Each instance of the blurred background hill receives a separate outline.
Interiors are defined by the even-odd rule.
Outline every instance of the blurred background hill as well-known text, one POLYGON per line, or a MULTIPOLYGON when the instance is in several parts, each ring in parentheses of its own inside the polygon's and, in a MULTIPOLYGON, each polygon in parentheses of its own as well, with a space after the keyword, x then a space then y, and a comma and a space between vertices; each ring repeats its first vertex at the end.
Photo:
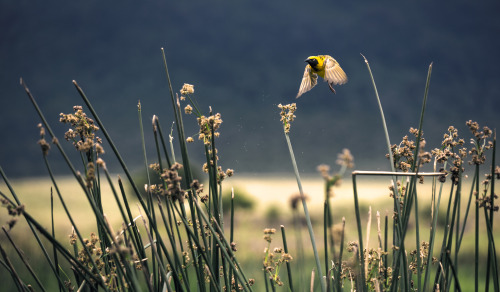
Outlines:
MULTIPOLYGON (((141 100, 151 161, 154 153, 149 122, 153 114, 158 115, 164 130, 169 129, 173 119, 160 49, 165 48, 174 91, 178 92, 183 83, 194 84, 196 100, 207 113, 209 106, 222 114, 221 136, 217 145, 223 167, 233 168, 238 172, 288 172, 291 166, 279 117, 278 103, 298 102, 297 119, 292 125, 291 137, 301 171, 314 172, 317 165, 322 163, 333 164, 342 147, 351 149, 358 169, 388 169, 380 117, 368 72, 360 52, 368 58, 377 83, 393 144, 399 142, 409 128, 418 124, 428 65, 434 63, 424 128, 428 148, 438 147, 448 126, 455 125, 462 136, 469 137, 464 121, 471 119, 495 129, 499 125, 500 93, 500 22, 498 1, 408 2, 378 1, 155 1, 126 1, 114 2, 89 0, 85 1, 1 1, 0 6, 0 166, 11 176, 33 176, 45 174, 37 140, 39 120, 19 82, 22 76, 62 142, 67 127, 58 123, 59 113, 72 113, 72 106, 83 104, 71 81, 75 79, 86 92, 130 167, 143 166, 136 103, 141 100), (338 88, 334 96, 323 82, 300 99, 295 100, 305 65, 304 58, 318 54, 329 54, 338 60, 349 77, 349 83, 338 88)), ((190 152, 202 161, 203 151, 199 144, 191 144, 190 152)), ((196 134, 196 121, 185 117, 189 133, 196 134)), ((50 157, 57 164, 58 154, 53 150, 50 157)), ((64 165, 55 166, 60 173, 66 171, 64 165)), ((63 143, 67 151, 73 146, 63 143)))

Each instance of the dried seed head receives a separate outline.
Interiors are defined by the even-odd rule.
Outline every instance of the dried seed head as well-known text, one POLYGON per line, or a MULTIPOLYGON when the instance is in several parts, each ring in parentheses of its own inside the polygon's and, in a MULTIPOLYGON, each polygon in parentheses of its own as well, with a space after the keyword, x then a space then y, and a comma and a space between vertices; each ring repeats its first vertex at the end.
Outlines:
POLYGON ((184 83, 184 84, 181 90, 180 91, 181 95, 189 95, 194 93, 194 86, 190 84, 184 83))
POLYGON ((294 112, 295 112, 297 108, 296 103, 295 103, 285 105, 279 104, 277 107, 281 109, 280 116, 281 116, 280 120, 283 124, 285 133, 288 134, 290 130, 291 122, 294 121, 295 117, 294 112))

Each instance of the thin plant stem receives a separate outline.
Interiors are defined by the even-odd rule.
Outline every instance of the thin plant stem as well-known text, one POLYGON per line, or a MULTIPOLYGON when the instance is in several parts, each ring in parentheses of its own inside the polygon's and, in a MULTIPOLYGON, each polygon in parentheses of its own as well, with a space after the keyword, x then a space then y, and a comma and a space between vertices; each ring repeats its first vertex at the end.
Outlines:
MULTIPOLYGON (((55 239, 55 233, 54 214, 54 204, 53 193, 53 189, 51 188, 50 196, 51 208, 51 219, 52 235, 55 239)), ((57 252, 56 248, 53 245, 53 253, 54 263, 56 268, 59 267, 57 252)), ((63 290, 63 286, 59 282, 58 280, 59 291, 61 291, 63 290)), ((59 277, 60 277, 60 273, 58 268, 57 271, 56 276, 59 277)))
MULTIPOLYGON (((492 278, 496 292, 500 290, 499 286, 498 275, 498 264, 496 254, 494 247, 494 242, 493 237, 488 243, 488 248, 487 269, 485 287, 485 291, 489 291, 490 271, 490 265, 493 270, 492 278)), ((493 229, 493 223, 495 200, 495 177, 496 143, 496 130, 493 139, 491 173, 490 190, 491 208, 489 214, 489 226, 487 221, 488 232, 493 229)), ((488 215, 485 208, 485 218, 488 215)))
POLYGON ((362 233, 361 218, 359 210, 359 205, 357 187, 356 179, 356 175, 353 171, 352 179, 353 183, 353 190, 355 210, 358 234, 359 246, 358 248, 360 265, 359 266, 360 279, 361 280, 357 281, 357 286, 361 287, 361 291, 365 291, 366 289, 365 275, 364 264, 365 260, 364 259, 363 234, 362 233))
MULTIPOLYGON (((163 48, 161 48, 162 55, 166 77, 168 83, 172 106, 176 123, 183 164, 186 186, 189 187, 193 180, 192 173, 190 169, 189 157, 186 145, 186 141, 184 132, 184 128, 180 106, 179 98, 176 99, 173 93, 172 85, 167 64, 165 52, 163 48)), ((197 273, 196 274, 198 282, 203 281, 203 264, 193 249, 191 249, 193 258, 197 273)), ((193 201, 195 200, 193 192, 191 190, 188 194, 188 200, 191 212, 191 218, 192 222, 196 222, 196 217, 198 214, 198 219, 201 223, 200 215, 196 211, 193 201)), ((193 234, 195 238, 193 239, 189 235, 188 238, 189 245, 192 246, 192 240, 195 240, 199 242, 198 235, 197 225, 193 224, 194 231, 193 234)), ((184 205, 181 205, 182 214, 185 214, 184 205)), ((172 155, 175 164, 175 157, 172 151, 172 155)), ((205 235, 201 232, 203 237, 205 235)))
MULTIPOLYGON (((148 227, 148 225, 141 213, 141 215, 142 221, 151 244, 150 247, 151 247, 153 256, 157 258, 158 262, 161 262, 156 246, 155 246, 153 237, 150 231, 151 231, 148 227)), ((163 276, 164 276, 164 279, 168 279, 167 274, 165 268, 164 269, 163 265, 159 265, 159 267, 163 276)), ((140 213, 140 208, 139 211, 140 213)))
POLYGON ((383 257, 384 261, 384 279, 387 279, 388 260, 388 217, 386 214, 385 218, 384 227, 384 249, 383 247, 384 253, 383 257))
MULTIPOLYGON (((232 244, 234 241, 234 188, 231 188, 231 193, 230 210, 230 243, 232 244)), ((232 269, 230 269, 229 272, 229 278, 231 282, 232 280, 232 269)), ((238 288, 238 284, 235 278, 234 281, 234 286, 238 288)))
MULTIPOLYGON (((491 250, 491 254, 489 254, 492 258, 490 262, 491 267, 487 266, 488 271, 490 268, 492 269, 494 288, 495 291, 499 291, 498 279, 496 275, 498 275, 498 269, 496 255, 496 249, 494 241, 493 233, 491 223, 490 225, 489 217, 487 211, 485 207, 483 207, 485 219, 486 220, 487 232, 489 246, 489 250, 491 250)), ((486 280, 489 281, 488 277, 486 280)))
MULTIPOLYGON (((473 195, 474 197, 474 192, 475 184, 477 184, 477 176, 475 175, 474 174, 469 195, 469 199, 467 205, 465 214, 463 220, 465 222, 467 222, 467 219, 469 214, 470 208, 472 201, 473 195)), ((459 239, 457 242, 457 248, 460 248, 463 237, 465 230, 466 225, 464 223, 462 226, 462 230, 461 230, 459 239)))
MULTIPOLYGON (((440 184, 440 189, 438 195, 437 201, 433 207, 433 213, 431 226, 430 230, 429 241, 429 249, 427 259, 427 264, 425 270, 423 289, 423 291, 427 291, 428 281, 430 274, 434 244, 436 234, 437 222, 439 212, 439 208, 441 200, 443 188, 444 184, 440 184)), ((446 168, 446 164, 445 162, 445 166, 446 168)))
POLYGON ((24 255, 23 253, 14 242, 6 228, 2 225, 2 229, 7 237, 9 241, 14 248, 19 257, 26 267, 42 291, 46 291, 46 290, 34 271, 31 267, 24 255))
POLYGON ((326 291, 326 287, 324 281, 322 281, 323 275, 320 262, 315 240, 314 232, 312 226, 311 220, 305 197, 303 190, 301 181, 292 146, 290 140, 289 136, 285 131, 285 136, 290 154, 293 167, 297 182, 302 203, 305 215, 307 225, 310 237, 315 259, 321 286, 321 290, 324 292, 326 291))
POLYGON ((476 165, 475 173, 476 179, 476 190, 475 211, 475 241, 474 252, 475 255, 474 264, 475 290, 477 292, 479 289, 479 203, 477 199, 477 197, 479 194, 479 165, 476 165))
POLYGON ((128 222, 130 222, 128 227, 131 228, 132 232, 131 232, 138 247, 137 250, 139 254, 140 259, 145 259, 146 257, 144 246, 140 237, 139 233, 138 233, 136 224, 131 212, 129 203, 128 202, 125 192, 122 180, 120 176, 118 176, 118 182, 124 205, 126 209, 128 218, 128 222))
POLYGON ((6 252, 0 243, 0 253, 4 259, 4 263, 6 264, 11 275, 18 289, 18 291, 25 291, 28 290, 24 288, 25 286, 19 275, 16 271, 9 258, 6 252))
MULTIPOLYGON (((155 233, 158 233, 157 227, 154 223, 155 221, 152 217, 151 213, 147 211, 147 206, 142 197, 135 183, 134 182, 130 172, 114 143, 103 124, 90 102, 82 90, 74 80, 72 84, 74 84, 81 97, 91 112, 96 121, 109 144, 126 175, 140 204, 149 220, 151 227, 155 233)), ((158 237, 157 240, 159 242, 164 254, 166 255, 169 264, 173 264, 170 257, 166 247, 161 237, 158 237)), ((175 268, 172 272, 173 278, 180 286, 181 279, 179 276, 175 268)), ((188 285, 186 288, 190 291, 188 285)))
MULTIPOLYGON (((286 264, 288 277, 289 287, 290 291, 294 291, 293 284, 292 272, 290 262, 287 261, 286 264)), ((282 236, 284 249, 285 253, 289 254, 287 243, 284 224, 280 226, 282 232, 282 236)))
MULTIPOLYGON (((157 131, 154 131, 154 133, 158 132, 160 136, 160 140, 162 143, 162 148, 164 152, 167 162, 168 168, 170 168, 172 164, 169 157, 166 144, 161 127, 159 120, 160 119, 156 116, 154 116, 154 123, 157 128, 157 131)), ((173 157, 173 152, 172 155, 173 157)))
POLYGON ((339 261, 338 261, 336 277, 337 287, 337 291, 343 291, 341 290, 342 284, 341 276, 342 270, 342 261, 344 245, 345 225, 345 217, 342 217, 342 230, 340 242, 339 261))
MULTIPOLYGON (((370 76, 378 104, 385 136, 390 163, 390 166, 393 173, 395 173, 394 160, 391 149, 391 145, 384 114, 380 99, 374 78, 368 61, 365 56, 361 54, 365 62, 370 75, 370 76)), ((397 174, 393 175, 394 197, 394 203, 395 209, 399 223, 395 225, 395 237, 398 241, 393 244, 400 247, 400 249, 395 251, 396 259, 399 259, 399 255, 402 251, 401 241, 403 240, 403 233, 401 223, 402 217, 402 213, 400 209, 400 205, 398 201, 400 197, 399 191, 397 187, 397 174)), ((392 286, 394 290, 397 286, 399 275, 399 265, 398 261, 395 261, 394 275, 393 279, 394 279, 392 286)), ((406 277, 406 271, 403 275, 404 280, 406 277)), ((359 248, 362 250, 362 247, 359 248)))
MULTIPOLYGON (((148 164, 147 159, 147 155, 144 135, 144 131, 142 119, 142 106, 140 100, 138 103, 138 118, 141 141, 144 163, 147 180, 147 186, 146 190, 148 207, 151 214, 152 218, 156 218, 152 195, 151 192, 151 182, 148 164)), ((157 290, 159 278, 158 277, 156 259, 160 260, 162 258, 158 255, 157 248, 160 245, 154 240, 155 234, 149 233, 148 232, 148 236, 152 237, 151 242, 152 246, 156 242, 157 247, 153 250, 157 253, 151 258, 153 279, 152 280, 154 286, 156 291, 157 290)), ((157 233, 156 235, 156 237, 160 236, 157 233)), ((163 266, 157 265, 161 268, 163 266)), ((166 276, 166 273, 163 274, 166 276)))
MULTIPOLYGON (((330 232, 328 237, 330 245, 332 249, 331 251, 334 262, 336 259, 336 253, 333 234, 331 231, 333 225, 333 221, 331 208, 330 201, 330 196, 329 192, 330 186, 328 180, 325 184, 325 193, 327 220, 327 231, 330 232)), ((340 172, 339 170, 339 175, 343 175, 345 173, 346 165, 342 165, 340 172)), ((325 250, 325 254, 329 254, 326 248, 325 250)))
POLYGON ((325 269, 326 273, 329 269, 328 268, 328 208, 327 201, 326 199, 324 204, 323 221, 323 227, 324 247, 324 259, 325 269))
POLYGON ((84 240, 71 215, 61 194, 57 183, 56 182, 55 178, 49 163, 47 159, 46 155, 43 155, 44 161, 50 177, 62 206, 66 213, 70 222, 72 225, 73 229, 77 235, 88 257, 91 261, 95 271, 98 273, 101 278, 102 278, 102 276, 97 268, 96 269, 97 266, 87 246, 84 242, 84 240))

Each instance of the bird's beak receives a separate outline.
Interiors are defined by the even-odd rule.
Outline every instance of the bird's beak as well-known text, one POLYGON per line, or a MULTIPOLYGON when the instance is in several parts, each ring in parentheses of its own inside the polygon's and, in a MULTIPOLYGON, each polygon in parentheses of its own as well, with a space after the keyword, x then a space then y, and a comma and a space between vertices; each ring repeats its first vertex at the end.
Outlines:
POLYGON ((303 61, 305 62, 309 62, 311 60, 308 58, 303 61))

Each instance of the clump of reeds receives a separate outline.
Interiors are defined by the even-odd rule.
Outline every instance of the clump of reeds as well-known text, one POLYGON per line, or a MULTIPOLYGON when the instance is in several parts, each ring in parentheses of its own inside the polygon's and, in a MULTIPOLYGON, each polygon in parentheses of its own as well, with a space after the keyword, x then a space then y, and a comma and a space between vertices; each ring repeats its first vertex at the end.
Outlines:
MULTIPOLYGON (((234 203, 230 204, 229 235, 224 232, 222 193, 224 179, 235 174, 232 169, 222 170, 216 146, 223 117, 210 109, 206 112, 197 105, 192 84, 184 84, 179 95, 173 92, 164 52, 163 58, 175 123, 181 158, 175 157, 172 133, 167 136, 162 130, 158 116, 153 116, 152 127, 156 152, 151 160, 146 152, 141 104, 138 105, 138 120, 144 160, 144 169, 148 182, 144 187, 146 195, 141 194, 114 142, 80 86, 73 82, 85 106, 75 106, 72 113, 60 115, 60 121, 70 127, 64 137, 79 153, 80 161, 75 164, 69 158, 25 83, 20 81, 41 120, 39 127, 41 153, 53 186, 51 191, 60 202, 72 229, 69 238, 56 238, 52 195, 50 231, 31 215, 20 200, 1 167, 0 173, 11 194, 0 193, 0 201, 10 216, 2 230, 16 254, 7 253, 4 244, 0 244, 1 266, 9 272, 18 291, 48 291, 46 280, 39 277, 11 233, 19 218, 24 218, 60 291, 252 291, 255 280, 248 278, 236 257, 237 244, 234 238, 234 203), (94 232, 84 235, 68 209, 48 157, 55 146, 85 195, 96 223, 94 232), (208 186, 194 178, 186 145, 198 140, 206 159, 202 168, 208 177, 208 186), (102 205, 102 187, 108 183, 118 207, 122 223, 120 227, 109 222, 102 205), (114 154, 126 177, 126 182, 119 177, 114 181, 102 157, 104 151, 114 154), (199 130, 195 137, 185 136, 183 115, 195 117, 199 130), (31 276, 28 280, 11 261, 13 256, 18 257, 31 276), (132 206, 131 197, 137 199, 139 210, 132 206), (155 176, 160 178, 160 183, 151 184, 155 176), (110 148, 104 150, 103 139, 110 148), (127 191, 126 184, 131 184, 131 191, 127 191)), ((311 273, 311 292, 320 287, 321 291, 438 291, 463 290, 458 272, 469 268, 461 262, 461 247, 467 224, 472 225, 469 213, 474 210, 474 285, 477 292, 480 284, 499 292, 499 272, 493 225, 496 206, 495 181, 500 179, 500 167, 495 166, 496 138, 494 131, 473 121, 465 122, 472 135, 469 146, 452 125, 448 128, 439 147, 426 152, 427 143, 423 135, 423 124, 432 68, 432 63, 428 71, 419 125, 397 145, 391 143, 380 99, 369 64, 365 59, 379 106, 391 171, 352 171, 354 209, 356 220, 356 230, 346 230, 346 220, 334 225, 332 214, 339 211, 331 203, 333 189, 353 164, 353 157, 347 149, 337 156, 340 170, 332 175, 327 164, 318 167, 325 184, 325 199, 322 225, 324 254, 321 260, 311 218, 289 135, 297 108, 296 104, 279 105, 283 129, 299 191, 291 201, 297 242, 295 251, 288 247, 285 227, 281 225, 282 247, 270 248, 276 229, 264 229, 265 247, 262 268, 266 291, 281 289, 303 291, 306 284, 305 251, 312 250, 315 266, 311 273), (390 177, 391 216, 381 217, 380 212, 376 211, 376 224, 372 224, 372 211, 369 207, 367 222, 362 222, 357 180, 359 176, 390 177), (417 184, 423 183, 426 177, 432 180, 431 218, 420 218, 417 184), (439 231, 438 221, 445 182, 450 184, 444 227, 439 231), (299 203, 301 203, 310 239, 311 246, 302 245, 299 203), (470 190, 464 190, 466 164, 472 165, 472 182, 470 190), (481 241, 487 242, 486 261, 481 267, 481 241), (372 225, 376 225, 377 243, 369 242, 372 225), (357 240, 345 243, 346 232, 357 233, 357 240), (420 167, 433 162, 433 172, 422 172, 420 167), (293 266, 299 267, 299 277, 292 277, 293 266), (409 242, 409 232, 415 232, 414 243, 409 242), (286 278, 279 274, 284 266, 288 272, 286 278), (484 180, 480 181, 481 171, 486 173, 484 180), (436 243, 438 236, 442 236, 441 244, 436 243)))
POLYGON ((437 291, 462 290, 458 270, 463 269, 460 264, 460 249, 471 205, 475 211, 474 230, 475 236, 474 273, 475 277, 474 284, 477 292, 480 282, 484 282, 486 291, 491 284, 495 291, 499 291, 499 276, 498 263, 493 231, 493 217, 498 208, 495 204, 494 181, 500 178, 500 167, 495 166, 496 138, 488 127, 481 127, 475 122, 469 121, 465 122, 473 136, 470 141, 472 146, 467 150, 464 138, 458 137, 457 131, 453 126, 449 127, 440 146, 431 151, 423 151, 426 144, 423 134, 423 124, 432 68, 432 63, 429 67, 419 125, 415 128, 410 128, 410 133, 414 140, 406 135, 399 144, 391 144, 381 102, 369 64, 365 57, 379 107, 388 151, 387 155, 392 171, 365 171, 357 170, 352 172, 353 189, 358 238, 358 242, 349 242, 347 250, 354 255, 348 260, 343 260, 344 228, 340 242, 340 250, 337 256, 333 237, 328 232, 332 226, 329 193, 342 175, 337 175, 332 177, 328 174, 329 168, 323 164, 318 168, 325 180, 324 237, 325 258, 324 262, 326 277, 322 271, 309 214, 289 136, 290 124, 295 118, 296 104, 279 106, 282 110, 281 114, 285 135, 300 193, 294 201, 302 201, 322 291, 342 291, 346 285, 345 279, 349 280, 352 291, 427 291, 431 289, 437 291), (391 176, 390 196, 393 200, 392 224, 386 214, 383 229, 379 212, 377 212, 377 221, 378 245, 370 248, 368 243, 371 227, 371 207, 369 212, 366 233, 366 243, 364 241, 357 187, 357 176, 391 176), (432 198, 430 221, 419 218, 417 183, 423 183, 425 177, 432 177, 432 198), (445 219, 445 229, 439 231, 443 237, 441 246, 434 252, 438 233, 437 222, 444 185, 448 180, 451 185, 445 219), (462 219, 460 211, 462 204, 464 175, 467 154, 470 158, 469 164, 474 166, 473 182, 466 201, 466 212, 462 219), (480 279, 479 270, 481 221, 485 223, 486 235, 482 235, 488 244, 484 278, 480 279), (486 151, 491 151, 491 160, 483 182, 479 182, 480 166, 487 162, 486 151), (414 222, 415 244, 408 243, 407 235, 411 227, 409 223, 412 217, 414 222), (422 172, 420 169, 423 165, 434 161, 434 172, 422 172), (423 230, 429 230, 428 241, 421 240, 423 230), (405 247, 412 245, 417 247, 411 251, 405 247), (389 225, 393 226, 389 235, 389 225), (436 276, 431 279, 431 272, 436 276))
MULTIPOLYGON (((26 84, 20 80, 41 120, 39 145, 56 194, 73 228, 69 238, 56 238, 52 219, 52 232, 47 231, 24 207, 2 169, 0 173, 12 194, 0 193, 2 202, 12 216, 3 232, 8 236, 18 217, 25 217, 37 243, 43 252, 47 267, 51 269, 61 291, 252 291, 253 279, 248 279, 235 256, 237 248, 233 233, 234 212, 231 212, 230 235, 224 233, 222 202, 221 198, 223 179, 234 174, 232 169, 222 170, 217 154, 216 141, 222 121, 220 113, 203 114, 194 98, 194 87, 186 83, 180 91, 181 97, 174 95, 170 81, 165 55, 163 54, 165 68, 182 160, 177 161, 173 152, 172 139, 166 140, 157 115, 152 118, 152 128, 156 149, 155 158, 147 158, 140 102, 138 106, 139 125, 143 149, 144 161, 148 182, 145 186, 147 196, 142 196, 116 146, 86 95, 77 83, 73 82, 90 114, 86 113, 83 106, 75 106, 71 114, 61 114, 60 121, 70 126, 64 138, 72 143, 81 156, 81 169, 68 158, 26 84), (65 203, 64 195, 60 191, 50 163, 49 154, 52 145, 56 146, 86 196, 96 221, 95 232, 86 238, 80 231, 65 203), (187 98, 191 102, 183 108, 185 114, 195 114, 199 129, 198 138, 207 159, 203 169, 208 175, 208 188, 192 177, 186 143, 193 142, 193 138, 185 137, 181 106, 181 101, 187 98), (120 164, 132 189, 131 193, 126 192, 125 183, 120 177, 114 181, 101 155, 104 151, 102 139, 96 135, 103 135, 112 152, 120 164), (103 210, 101 190, 105 183, 109 184, 121 215, 122 226, 112 226, 103 210), (161 183, 153 185, 149 182, 154 174, 161 178, 161 183), (137 209, 131 201, 132 196, 139 202, 139 212, 133 211, 137 209), (52 144, 46 141, 47 132, 52 144), (156 161, 149 165, 148 160, 156 161)), ((38 278, 21 251, 19 253, 36 282, 33 286, 17 272, 18 268, 12 265, 8 254, 1 247, 2 255, 1 265, 11 274, 18 291, 47 290, 45 283, 38 278)), ((14 248, 18 249, 16 242, 11 241, 14 248)))

